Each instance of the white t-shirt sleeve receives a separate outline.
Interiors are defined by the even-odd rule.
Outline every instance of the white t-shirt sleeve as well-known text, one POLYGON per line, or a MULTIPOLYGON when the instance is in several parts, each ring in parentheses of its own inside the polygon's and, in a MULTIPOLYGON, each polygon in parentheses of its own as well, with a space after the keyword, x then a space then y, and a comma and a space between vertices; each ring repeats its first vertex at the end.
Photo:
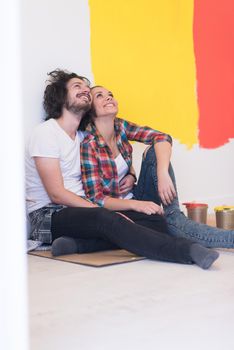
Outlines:
POLYGON ((59 144, 57 138, 56 132, 50 127, 52 126, 44 123, 39 126, 36 129, 33 133, 30 140, 28 149, 30 157, 36 157, 55 158, 59 158, 60 154, 59 144))

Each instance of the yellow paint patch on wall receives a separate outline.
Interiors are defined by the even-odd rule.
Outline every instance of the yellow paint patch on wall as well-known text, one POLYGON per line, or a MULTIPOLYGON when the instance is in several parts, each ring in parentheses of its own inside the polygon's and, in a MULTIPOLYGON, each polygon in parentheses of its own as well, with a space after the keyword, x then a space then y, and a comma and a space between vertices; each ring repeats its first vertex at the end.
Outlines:
POLYGON ((118 99, 120 108, 119 116, 142 125, 148 125, 156 129, 167 132, 184 144, 190 147, 197 142, 197 129, 198 111, 196 97, 196 80, 193 44, 193 0, 146 0, 142 1, 132 0, 89 0, 90 10, 91 36, 91 60, 95 83, 102 85, 113 91, 114 95, 118 99))

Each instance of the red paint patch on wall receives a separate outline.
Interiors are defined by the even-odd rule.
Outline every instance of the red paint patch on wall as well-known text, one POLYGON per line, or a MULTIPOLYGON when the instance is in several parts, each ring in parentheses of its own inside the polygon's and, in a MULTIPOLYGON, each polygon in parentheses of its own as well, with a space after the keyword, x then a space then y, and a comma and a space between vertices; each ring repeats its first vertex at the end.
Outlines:
POLYGON ((197 74, 197 87, 199 114, 199 133, 198 135, 200 146, 204 148, 216 148, 228 142, 230 138, 234 138, 234 0, 194 0, 194 44, 197 74))

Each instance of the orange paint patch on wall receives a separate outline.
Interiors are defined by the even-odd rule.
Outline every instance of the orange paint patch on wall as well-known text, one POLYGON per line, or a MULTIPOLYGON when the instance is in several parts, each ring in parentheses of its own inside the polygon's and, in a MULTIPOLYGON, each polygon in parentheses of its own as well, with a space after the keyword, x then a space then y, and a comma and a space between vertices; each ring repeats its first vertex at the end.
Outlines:
POLYGON ((194 44, 196 61, 197 77, 197 88, 199 111, 199 142, 201 147, 206 148, 216 148, 223 145, 229 141, 229 139, 234 137, 234 0, 194 0, 194 44))

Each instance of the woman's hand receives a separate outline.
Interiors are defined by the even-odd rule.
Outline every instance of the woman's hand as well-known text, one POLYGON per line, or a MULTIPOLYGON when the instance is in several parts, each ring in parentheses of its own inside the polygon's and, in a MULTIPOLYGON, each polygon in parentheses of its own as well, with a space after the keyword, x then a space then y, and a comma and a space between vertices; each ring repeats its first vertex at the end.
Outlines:
POLYGON ((155 214, 163 215, 163 208, 155 203, 150 201, 133 200, 129 200, 131 201, 131 209, 135 211, 144 213, 148 215, 155 214))
POLYGON ((159 195, 164 205, 169 205, 173 200, 176 196, 176 192, 173 183, 169 174, 168 171, 164 171, 166 172, 159 172, 158 175, 158 189, 159 195))
POLYGON ((120 194, 126 194, 132 190, 134 185, 135 181, 134 177, 131 175, 127 175, 121 180, 120 185, 120 194))

